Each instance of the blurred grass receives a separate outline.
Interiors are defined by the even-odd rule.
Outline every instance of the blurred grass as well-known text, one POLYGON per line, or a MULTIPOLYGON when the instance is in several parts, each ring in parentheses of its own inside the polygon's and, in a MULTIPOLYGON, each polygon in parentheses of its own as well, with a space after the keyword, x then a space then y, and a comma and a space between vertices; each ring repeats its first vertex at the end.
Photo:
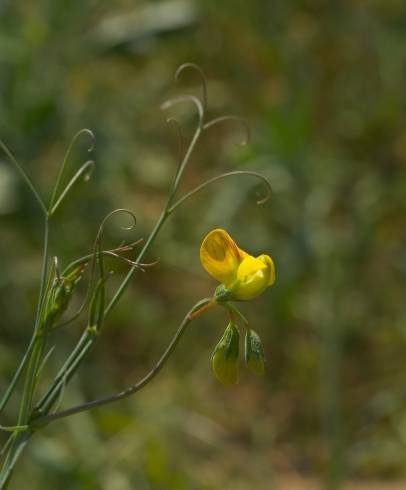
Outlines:
MULTIPOLYGON (((157 217, 176 163, 176 140, 158 106, 166 97, 184 90, 199 94, 194 77, 185 75, 178 87, 171 82, 177 66, 187 60, 199 63, 208 76, 210 116, 231 113, 245 116, 252 127, 252 144, 244 149, 235 146, 240 129, 224 125, 212 130, 199 145, 185 179, 184 190, 220 171, 245 168, 263 172, 271 181, 275 193, 270 204, 257 208, 252 181, 232 180, 219 183, 182 207, 160 236, 149 259, 160 258, 160 264, 146 274, 138 274, 86 366, 67 393, 64 406, 118 390, 143 374, 159 355, 187 308, 215 287, 197 262, 200 240, 211 227, 225 226, 242 246, 253 253, 267 251, 276 259, 279 280, 273 289, 243 310, 262 335, 269 358, 267 377, 257 380, 244 373, 238 387, 226 391, 211 376, 209 357, 226 321, 220 313, 202 320, 184 337, 177 354, 156 382, 130 401, 59 423, 37 438, 24 459, 13 487, 88 489, 223 489, 282 488, 285 473, 301 482, 335 488, 347 480, 350 489, 358 488, 353 481, 394 481, 395 489, 404 487, 406 430, 404 381, 406 236, 406 99, 406 5, 400 0, 329 2, 325 0, 229 1, 68 2, 43 0, 35 2, 3 2, 0 8, 0 133, 47 196, 70 138, 82 126, 95 131, 97 169, 90 185, 82 186, 59 214, 52 238, 52 250, 63 262, 89 251, 101 218, 114 207, 129 207, 139 216, 135 237, 145 236, 157 217)), ((42 235, 40 217, 25 189, 2 155, 0 161, 0 382, 3 390, 27 343, 38 286, 42 235)), ((81 332, 80 322, 55 336, 57 348, 49 367, 49 379, 81 332)), ((118 224, 110 226, 108 242, 116 244, 123 236, 118 224)), ((189 135, 194 121, 186 109, 181 115, 189 135)), ((72 160, 77 163, 85 154, 85 141, 72 160)), ((13 422, 14 399, 6 418, 13 422)))

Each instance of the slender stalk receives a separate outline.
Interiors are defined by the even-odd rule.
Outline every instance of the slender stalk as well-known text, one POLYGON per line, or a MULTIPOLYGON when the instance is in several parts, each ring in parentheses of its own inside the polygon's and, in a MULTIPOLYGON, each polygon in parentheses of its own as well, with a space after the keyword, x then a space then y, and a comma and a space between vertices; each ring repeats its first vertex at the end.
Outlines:
MULTIPOLYGON (((26 375, 17 426, 21 426, 28 425, 36 383, 37 375, 46 336, 40 334, 42 312, 45 301, 46 285, 46 281, 48 266, 49 223, 47 214, 45 221, 43 260, 39 296, 34 329, 33 337, 27 350, 30 353, 24 357, 19 369, 20 373, 26 370, 26 375)), ((0 490, 4 490, 8 484, 9 479, 16 463, 31 435, 31 431, 24 431, 13 434, 12 440, 8 450, 7 455, 0 473, 0 490)), ((18 378, 13 385, 16 385, 18 378)))
POLYGON ((170 207, 176 194, 178 188, 185 169, 188 162, 190 158, 196 144, 202 132, 202 128, 199 122, 199 125, 195 132, 190 144, 186 152, 183 160, 180 166, 176 176, 171 190, 166 208, 167 211, 170 207))
POLYGON ((51 197, 49 206, 50 214, 53 214, 54 204, 56 200, 57 193, 59 189, 66 167, 68 160, 75 143, 80 136, 84 134, 88 134, 92 141, 91 145, 88 149, 89 152, 93 150, 95 139, 94 135, 92 131, 86 128, 79 131, 74 135, 68 148, 66 152, 61 166, 60 167, 51 197))
POLYGON ((45 221, 44 240, 43 265, 42 265, 40 289, 35 321, 34 328, 34 332, 31 338, 30 342, 22 359, 7 390, 0 403, 0 413, 3 411, 15 389, 18 382, 29 360, 36 341, 36 334, 40 319, 40 314, 43 303, 47 270, 48 256, 49 228, 49 223, 47 217, 45 221))
POLYGON ((39 413, 46 414, 52 407, 52 406, 59 397, 62 389, 71 378, 81 363, 84 358, 90 350, 93 344, 92 340, 93 335, 87 329, 82 335, 74 349, 63 365, 51 386, 46 393, 38 403, 35 408, 35 413, 39 413))
POLYGON ((48 213, 46 207, 43 201, 31 180, 25 171, 19 163, 15 157, 4 143, 4 142, 0 140, 0 146, 6 154, 28 187, 36 200, 45 217, 48 213))
POLYGON ((72 178, 66 186, 64 190, 62 191, 60 196, 50 209, 49 213, 52 217, 56 211, 67 195, 74 186, 77 181, 83 176, 88 176, 93 169, 95 165, 94 161, 90 160, 81 166, 80 168, 72 178))
POLYGON ((219 303, 221 307, 222 306, 227 310, 233 314, 237 315, 243 323, 244 327, 248 329, 249 327, 249 323, 246 317, 242 314, 240 310, 231 303, 227 302, 228 303, 219 303))
POLYGON ((49 222, 47 217, 45 220, 44 243, 43 262, 41 276, 40 289, 36 315, 35 325, 33 339, 35 341, 29 357, 28 355, 28 366, 23 394, 18 422, 18 425, 24 425, 28 420, 28 418, 31 407, 37 371, 42 351, 44 336, 39 336, 39 332, 41 323, 41 315, 45 299, 45 286, 48 267, 48 255, 49 233, 49 222))
POLYGON ((171 355, 180 340, 188 325, 194 320, 216 305, 212 298, 205 298, 194 305, 185 316, 173 338, 161 357, 153 368, 139 381, 125 390, 121 392, 96 400, 89 402, 52 414, 38 417, 31 422, 30 427, 34 428, 41 425, 85 411, 121 400, 125 398, 129 397, 139 391, 149 383, 161 370, 171 355))

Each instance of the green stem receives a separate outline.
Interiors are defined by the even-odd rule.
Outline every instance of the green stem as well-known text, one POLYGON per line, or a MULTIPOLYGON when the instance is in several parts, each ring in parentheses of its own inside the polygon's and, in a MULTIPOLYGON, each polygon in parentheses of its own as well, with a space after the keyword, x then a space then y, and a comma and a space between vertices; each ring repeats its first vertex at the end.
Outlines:
POLYGON ((186 315, 178 328, 177 332, 159 360, 150 372, 139 381, 122 392, 89 402, 52 414, 38 417, 31 424, 31 429, 41 425, 85 411, 121 400, 134 394, 147 385, 161 370, 171 355, 177 345, 190 322, 202 315, 212 307, 216 305, 212 298, 205 298, 194 305, 186 315))
MULTIPOLYGON (((26 375, 17 425, 20 426, 28 425, 29 421, 33 398, 37 381, 37 374, 40 364, 43 349, 46 336, 41 334, 41 322, 43 307, 45 302, 46 284, 48 265, 49 222, 46 215, 44 234, 44 241, 43 262, 41 276, 40 289, 33 336, 27 351, 28 355, 24 356, 21 367, 18 371, 23 372, 25 367, 26 375)), ((0 473, 0 490, 4 490, 7 486, 12 472, 31 434, 30 430, 22 432, 17 432, 13 438, 7 453, 7 455, 0 473)), ((17 377, 13 386, 17 384, 17 377)))
MULTIPOLYGON (((79 131, 74 135, 66 152, 61 166, 60 167, 50 200, 49 207, 50 210, 54 210, 54 205, 56 198, 66 167, 68 160, 74 145, 79 137, 83 134, 87 134, 91 137, 92 143, 88 151, 92 151, 93 149, 95 137, 92 131, 86 128, 79 131)), ((50 214, 53 214, 53 211, 50 211, 50 214)))
MULTIPOLYGON (((88 337, 88 331, 86 330, 82 335, 74 349, 66 360, 52 384, 46 393, 37 404, 35 408, 35 413, 47 413, 50 409, 55 400, 59 397, 59 394, 63 386, 66 382, 70 367, 76 365, 78 353, 82 351, 83 347, 87 345, 88 337)), ((87 348, 83 349, 87 352, 87 348)))
POLYGON ((245 328, 249 329, 249 323, 247 319, 241 312, 238 308, 229 302, 224 302, 226 303, 219 303, 220 306, 222 306, 233 314, 236 314, 242 321, 245 327, 245 328))
POLYGON ((88 176, 87 181, 89 177, 90 179, 89 174, 93 169, 95 165, 94 161, 90 160, 83 164, 66 186, 59 197, 55 204, 52 205, 49 212, 50 216, 53 216, 56 211, 67 195, 74 186, 79 179, 83 176, 88 176))
POLYGON ((64 386, 68 383, 92 347, 93 345, 93 337, 95 337, 94 331, 89 332, 88 329, 77 346, 78 348, 77 352, 73 353, 65 363, 50 389, 37 405, 34 411, 37 414, 47 414, 51 409, 54 404, 59 398, 64 386))
POLYGON ((186 152, 182 162, 175 177, 173 185, 171 189, 169 197, 168 202, 165 209, 167 211, 170 207, 176 194, 178 188, 185 169, 188 162, 190 158, 194 148, 201 134, 202 130, 202 126, 199 125, 196 130, 189 146, 186 152))
POLYGON ((32 194, 36 200, 45 216, 47 216, 48 213, 45 205, 37 190, 25 171, 19 163, 15 157, 4 143, 0 139, 0 146, 8 157, 30 190, 32 194))
POLYGON ((48 256, 49 226, 48 217, 45 221, 44 240, 43 265, 42 265, 40 289, 35 321, 34 332, 31 338, 30 342, 22 359, 7 390, 0 403, 0 413, 2 413, 15 389, 18 382, 30 358, 36 339, 36 334, 39 324, 41 311, 43 304, 45 292, 45 287, 47 270, 48 256))

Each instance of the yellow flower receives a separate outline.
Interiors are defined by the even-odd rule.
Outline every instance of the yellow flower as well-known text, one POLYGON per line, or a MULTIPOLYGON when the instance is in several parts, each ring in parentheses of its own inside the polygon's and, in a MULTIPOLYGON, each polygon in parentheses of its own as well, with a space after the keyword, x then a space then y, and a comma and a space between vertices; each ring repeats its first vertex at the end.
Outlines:
POLYGON ((208 234, 203 240, 200 251, 200 258, 203 266, 209 274, 223 284, 227 291, 232 297, 232 299, 245 300, 250 300, 261 294, 267 287, 272 285, 275 281, 275 267, 273 261, 270 256, 263 254, 255 258, 239 248, 229 234, 224 229, 215 229, 208 234))

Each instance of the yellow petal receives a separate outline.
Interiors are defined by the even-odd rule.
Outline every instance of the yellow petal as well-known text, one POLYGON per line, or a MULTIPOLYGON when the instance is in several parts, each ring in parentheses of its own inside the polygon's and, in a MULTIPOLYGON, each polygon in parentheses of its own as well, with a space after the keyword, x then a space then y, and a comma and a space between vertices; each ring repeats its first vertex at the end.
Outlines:
POLYGON ((237 271, 239 265, 243 259, 247 255, 244 251, 240 250, 229 234, 224 229, 215 229, 206 236, 202 243, 200 251, 200 258, 203 266, 209 274, 227 287, 234 281, 237 271))
POLYGON ((275 282, 275 268, 272 259, 266 255, 262 255, 257 258, 247 255, 243 260, 238 268, 235 282, 231 285, 230 290, 237 299, 248 300, 252 299, 259 295, 269 286, 275 282))
POLYGON ((241 263, 237 271, 237 277, 235 282, 230 289, 237 299, 246 300, 252 299, 259 295, 264 291, 268 284, 269 276, 268 266, 263 261, 248 255, 241 263))
POLYGON ((269 272, 268 286, 269 286, 273 285, 276 279, 275 265, 272 259, 269 255, 262 254, 257 258, 267 265, 269 272))

